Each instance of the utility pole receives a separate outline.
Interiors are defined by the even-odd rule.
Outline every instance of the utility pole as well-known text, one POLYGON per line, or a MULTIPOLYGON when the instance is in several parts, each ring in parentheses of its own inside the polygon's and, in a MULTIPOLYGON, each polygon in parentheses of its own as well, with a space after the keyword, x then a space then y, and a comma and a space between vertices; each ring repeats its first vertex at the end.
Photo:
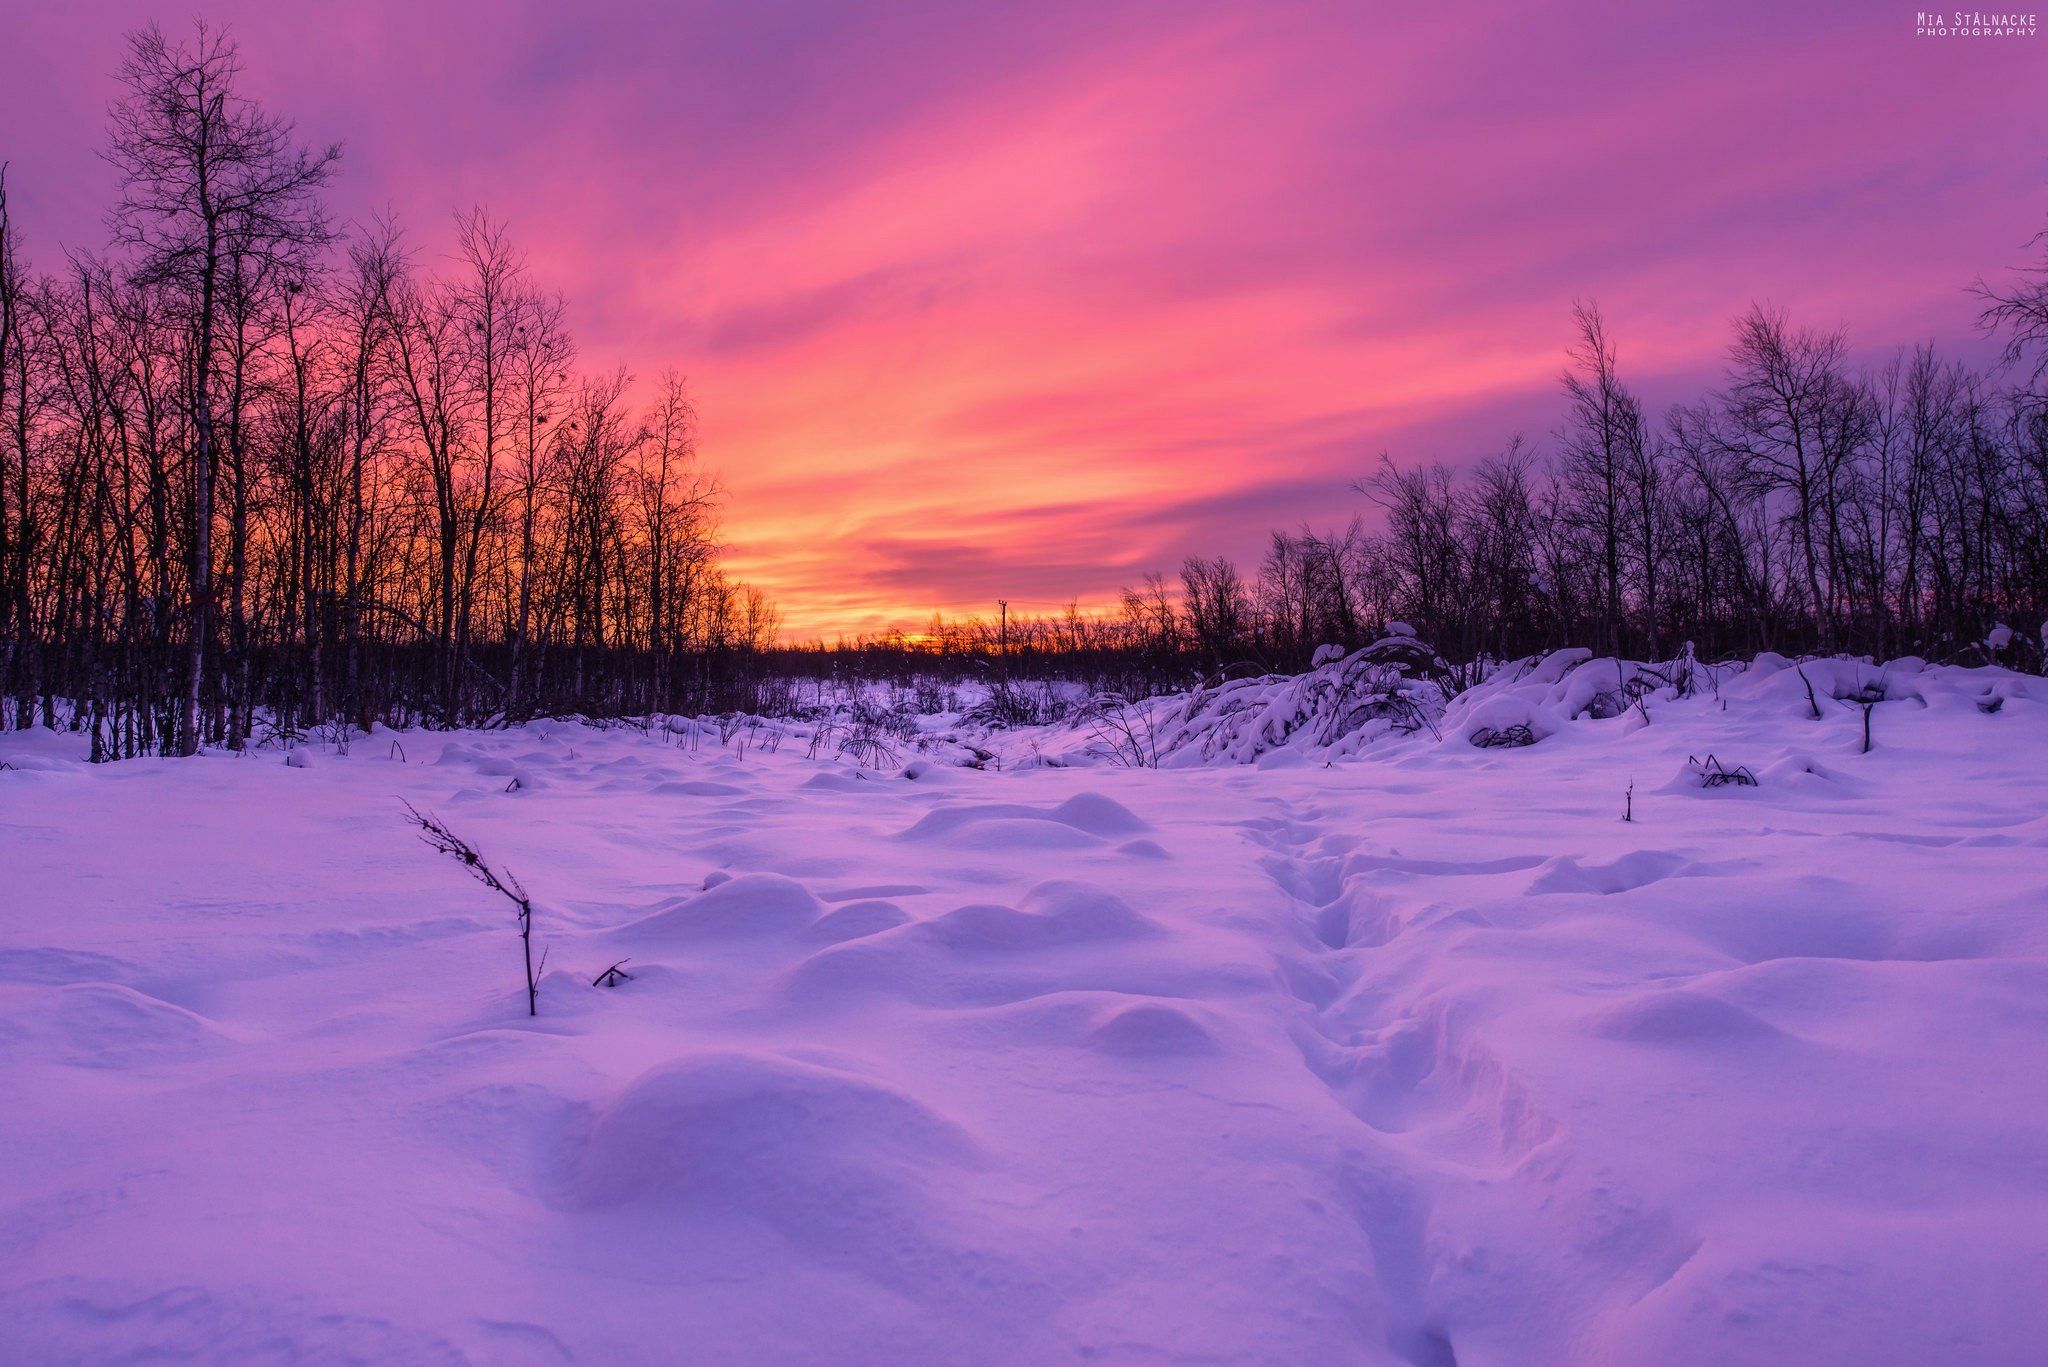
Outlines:
POLYGON ((1000 688, 1007 698, 1007 600, 1002 598, 999 602, 999 668, 1000 688))

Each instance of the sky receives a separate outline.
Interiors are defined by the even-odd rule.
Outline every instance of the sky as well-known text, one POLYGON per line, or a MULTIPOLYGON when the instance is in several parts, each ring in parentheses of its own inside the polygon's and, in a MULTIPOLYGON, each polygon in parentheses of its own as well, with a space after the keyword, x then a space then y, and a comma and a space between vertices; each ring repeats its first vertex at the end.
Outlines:
MULTIPOLYGON (((346 145, 332 203, 344 219, 394 211, 426 256, 448 249, 453 213, 481 203, 509 223, 539 279, 567 294, 585 367, 687 374, 701 412, 704 461, 723 476, 729 568, 770 592, 795 635, 855 633, 947 614, 1100 605, 1147 572, 1217 552, 1254 564, 1270 527, 1333 526, 1372 509, 1349 485, 1378 460, 1469 462, 1523 432, 1541 449, 1554 429, 1573 300, 1605 310, 1626 372, 1657 408, 1715 381, 1733 317, 1757 300, 1849 334, 1866 357, 1924 338, 1982 354, 1967 285, 2020 263, 2048 215, 2048 37, 1918 37, 1915 11, 1888 3, 1644 5, 1521 3, 1414 6, 1262 0, 565 4, 557 0, 362 1, 317 7, 235 0, 201 8, 242 43, 249 90, 312 139, 346 145)), ((150 19, 181 26, 194 10, 106 0, 9 0, 0 55, 0 155, 32 253, 99 245, 112 174, 97 158, 123 32, 150 19)))

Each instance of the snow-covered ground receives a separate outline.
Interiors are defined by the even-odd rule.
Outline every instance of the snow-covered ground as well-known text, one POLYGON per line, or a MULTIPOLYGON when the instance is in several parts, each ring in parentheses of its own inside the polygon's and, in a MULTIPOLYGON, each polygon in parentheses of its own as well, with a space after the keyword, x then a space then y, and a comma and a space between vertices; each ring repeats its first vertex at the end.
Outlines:
MULTIPOLYGON (((85 765, 75 736, 0 736, 0 1142, 0 1361, 137 1359, 504 1362, 2039 1363, 2048 1332, 2048 687, 2001 671, 1888 671, 1866 756, 1853 666, 1818 666, 1818 721, 1797 672, 1773 666, 1596 722, 1588 667, 1533 668, 1352 759, 1281 746, 1253 765, 858 768, 795 744, 681 748, 654 732, 574 726, 358 740, 352 752, 85 765), (414 838, 400 800, 435 812, 531 890, 546 966, 538 1019, 527 1019, 511 908, 414 838), (1536 745, 1478 749, 1475 733, 1519 724, 1536 745), (1704 789, 1691 756, 1761 780, 1704 789), (632 979, 609 989, 591 980, 621 958, 632 979)), ((1057 738, 1007 738, 1011 753, 1056 754, 1057 738)))

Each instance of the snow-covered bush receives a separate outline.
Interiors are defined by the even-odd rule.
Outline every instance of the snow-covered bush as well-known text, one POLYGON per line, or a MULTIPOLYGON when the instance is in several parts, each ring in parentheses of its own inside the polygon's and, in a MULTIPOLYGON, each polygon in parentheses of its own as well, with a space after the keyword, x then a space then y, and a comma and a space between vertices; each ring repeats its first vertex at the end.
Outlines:
POLYGON ((1579 718, 1608 719, 1632 713, 1646 721, 1651 718, 1650 702, 1661 699, 1674 701, 1715 690, 1743 669, 1741 664, 1709 664, 1698 660, 1688 642, 1675 658, 1657 663, 1596 656, 1584 648, 1565 649, 1500 664, 1482 681, 1458 694, 1446 708, 1445 729, 1449 737, 1483 748, 1539 743, 1579 718))
POLYGON ((1387 736, 1426 732, 1436 736, 1444 707, 1444 691, 1437 679, 1438 657, 1428 645, 1410 634, 1391 636, 1295 676, 1259 676, 1228 681, 1160 702, 1153 715, 1159 761, 1162 766, 1222 762, 1249 763, 1282 748, 1326 758, 1352 754, 1387 736))
POLYGON ((1127 768, 1158 768, 1160 755, 1154 709, 1115 693, 1102 693, 1094 696, 1075 713, 1073 724, 1087 730, 1093 739, 1092 749, 1112 762, 1127 768))

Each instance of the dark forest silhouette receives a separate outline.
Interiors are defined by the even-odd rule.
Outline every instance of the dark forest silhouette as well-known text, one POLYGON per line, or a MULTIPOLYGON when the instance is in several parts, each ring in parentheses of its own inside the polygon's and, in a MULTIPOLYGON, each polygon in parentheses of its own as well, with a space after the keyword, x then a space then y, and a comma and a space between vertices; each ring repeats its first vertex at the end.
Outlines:
POLYGON ((680 377, 664 376, 647 411, 629 409, 625 375, 578 375, 563 302, 533 283, 503 227, 480 209, 457 219, 457 256, 442 275, 422 269, 391 224, 341 234, 320 202, 340 149, 301 147, 290 127, 239 94, 236 46, 203 24, 186 44, 149 27, 131 37, 107 152, 122 184, 107 254, 70 256, 56 273, 31 272, 0 196, 0 643, 0 687, 16 725, 63 720, 91 728, 98 758, 246 745, 259 733, 418 722, 453 725, 571 710, 599 713, 718 705, 777 630, 772 607, 718 569, 714 481, 697 466, 694 411, 680 377))

